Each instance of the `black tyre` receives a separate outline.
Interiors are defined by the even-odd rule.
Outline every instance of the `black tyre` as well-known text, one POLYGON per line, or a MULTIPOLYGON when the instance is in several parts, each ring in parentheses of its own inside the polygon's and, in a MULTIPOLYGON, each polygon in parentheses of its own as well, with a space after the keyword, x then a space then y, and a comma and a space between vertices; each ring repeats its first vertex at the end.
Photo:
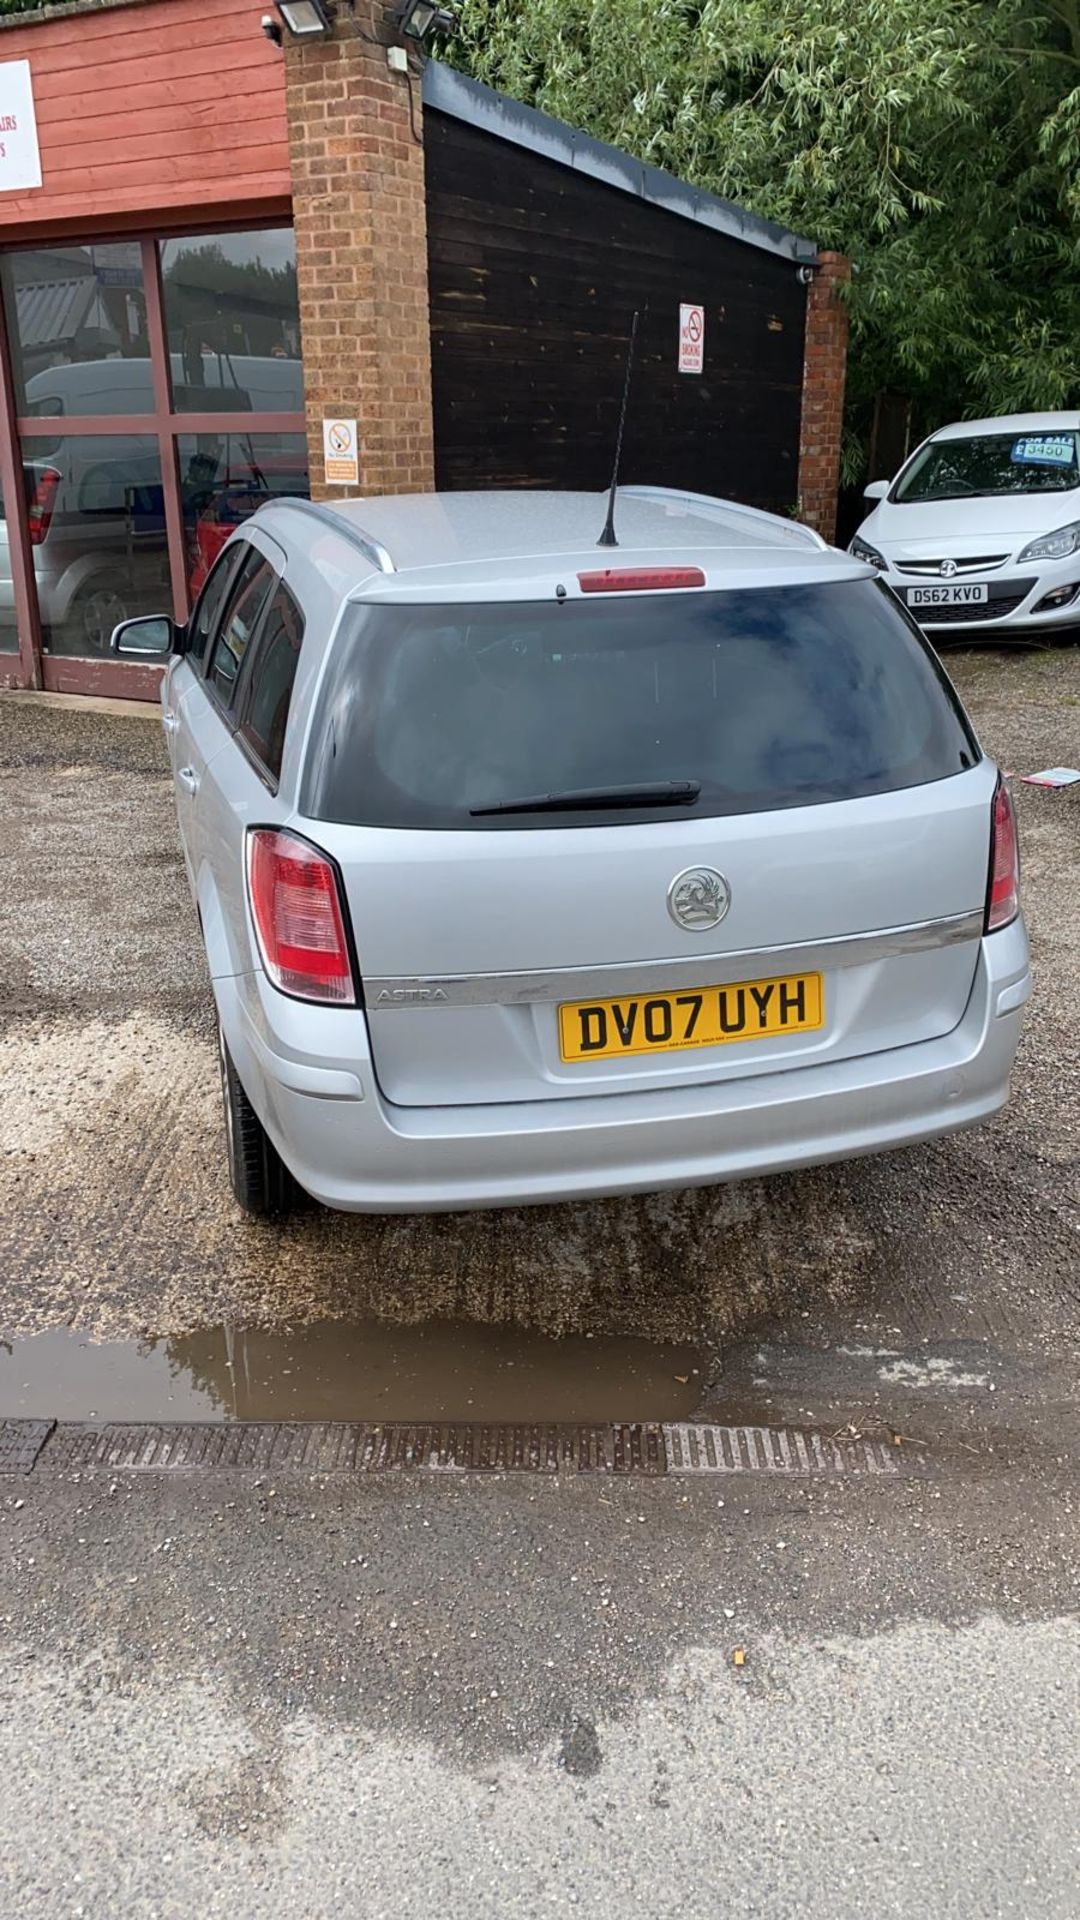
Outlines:
POLYGON ((298 1203, 299 1189, 271 1142, 249 1101, 237 1074, 219 1022, 217 1032, 225 1122, 227 1157, 230 1181, 235 1197, 244 1210, 254 1215, 279 1216, 289 1211, 298 1203))
POLYGON ((58 633, 56 651, 69 656, 108 657, 113 629, 128 617, 128 603, 124 596, 105 580, 86 582, 76 593, 58 633))

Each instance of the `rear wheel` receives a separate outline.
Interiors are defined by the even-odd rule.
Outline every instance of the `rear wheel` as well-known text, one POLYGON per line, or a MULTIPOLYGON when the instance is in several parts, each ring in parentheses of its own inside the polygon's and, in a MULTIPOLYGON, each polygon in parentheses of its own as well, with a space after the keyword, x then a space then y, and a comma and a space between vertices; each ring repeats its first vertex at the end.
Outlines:
POLYGON ((225 1122, 227 1157, 230 1181, 235 1197, 244 1210, 255 1215, 274 1216, 289 1212, 297 1203, 299 1190, 261 1124, 240 1082, 219 1021, 217 1032, 225 1122))
POLYGON ((127 601, 110 584, 100 581, 85 583, 74 596, 66 617, 60 627, 56 651, 73 656, 105 657, 109 654, 112 631, 128 617, 127 601))

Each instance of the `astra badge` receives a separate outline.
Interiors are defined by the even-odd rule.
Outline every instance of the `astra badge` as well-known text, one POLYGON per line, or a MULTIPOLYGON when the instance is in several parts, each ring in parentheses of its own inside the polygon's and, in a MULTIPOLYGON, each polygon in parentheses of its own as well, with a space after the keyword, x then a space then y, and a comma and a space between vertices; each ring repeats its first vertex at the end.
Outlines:
POLYGON ((939 571, 941 576, 950 578, 956 575, 958 571, 958 563, 952 558, 941 561, 939 571))
POLYGON ((382 988, 378 994, 376 1004, 384 1006, 398 1006, 431 1005, 445 1002, 448 996, 441 987, 425 987, 420 985, 408 987, 382 988))
POLYGON ((694 867, 681 872, 672 881, 667 894, 668 911, 676 924, 691 931, 706 931, 716 926, 725 918, 731 903, 730 887, 724 876, 714 869, 705 867, 694 867))

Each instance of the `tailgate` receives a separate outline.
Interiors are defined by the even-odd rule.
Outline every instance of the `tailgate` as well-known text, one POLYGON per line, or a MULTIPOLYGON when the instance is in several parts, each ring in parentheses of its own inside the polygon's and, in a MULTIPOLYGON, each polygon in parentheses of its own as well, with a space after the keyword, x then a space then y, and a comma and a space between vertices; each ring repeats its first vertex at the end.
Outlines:
POLYGON ((372 1050, 380 1085, 391 1102, 415 1106, 560 1098, 797 1068, 803 1061, 842 1058, 936 1037, 958 1024, 969 997, 983 928, 994 769, 985 763, 953 780, 886 796, 732 819, 489 835, 322 827, 320 836, 342 867, 360 960, 372 1050), (713 869, 727 882, 731 903, 719 926, 693 930, 676 923, 668 904, 672 882, 687 868, 713 869), (694 993, 724 986, 747 988, 704 1005, 688 1037, 694 993), (574 1032, 596 1041, 602 1022, 580 1011, 605 1006, 603 1050, 574 1048, 574 1032), (706 1015, 730 1031, 700 1045, 706 1015), (819 1024, 813 1024, 815 980, 820 986, 819 1024), (684 1002, 664 1012, 668 995, 684 1002))

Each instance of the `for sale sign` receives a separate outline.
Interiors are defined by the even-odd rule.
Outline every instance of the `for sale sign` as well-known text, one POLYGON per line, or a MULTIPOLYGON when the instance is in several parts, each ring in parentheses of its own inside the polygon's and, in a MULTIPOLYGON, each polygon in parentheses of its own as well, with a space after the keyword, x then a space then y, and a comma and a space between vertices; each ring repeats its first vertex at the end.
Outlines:
POLYGON ((681 304, 679 311, 679 346, 678 367, 679 373, 701 374, 703 370, 704 355, 705 315, 703 306, 696 304, 681 304))
POLYGON ((17 60, 0 64, 0 191, 18 191, 42 186, 42 176, 29 60, 17 60))

